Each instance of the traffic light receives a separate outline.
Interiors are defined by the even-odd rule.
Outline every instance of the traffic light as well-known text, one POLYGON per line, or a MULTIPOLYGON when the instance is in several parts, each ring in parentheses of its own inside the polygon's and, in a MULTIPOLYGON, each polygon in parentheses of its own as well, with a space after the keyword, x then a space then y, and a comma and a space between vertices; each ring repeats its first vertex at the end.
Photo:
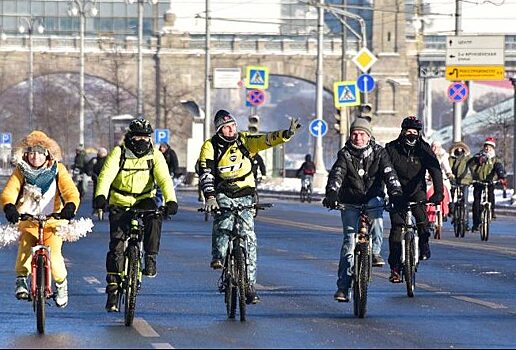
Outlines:
POLYGON ((341 115, 339 110, 336 110, 334 114, 334 117, 336 121, 337 122, 333 124, 334 129, 335 129, 337 134, 339 134, 342 132, 341 123, 341 115))
POLYGON ((370 122, 371 122, 373 115, 373 109, 371 104, 367 103, 363 104, 361 104, 359 108, 359 113, 358 117, 366 119, 370 122))
POLYGON ((250 115, 248 118, 248 128, 249 132, 253 133, 257 133, 259 129, 259 116, 255 114, 254 115, 250 115))

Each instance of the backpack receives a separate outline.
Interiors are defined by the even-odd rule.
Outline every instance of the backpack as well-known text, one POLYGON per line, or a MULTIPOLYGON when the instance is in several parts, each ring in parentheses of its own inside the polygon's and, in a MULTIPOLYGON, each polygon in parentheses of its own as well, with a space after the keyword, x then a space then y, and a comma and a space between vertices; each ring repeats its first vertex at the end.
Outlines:
POLYGON ((305 162, 305 166, 303 168, 303 173, 306 175, 311 175, 315 174, 316 170, 315 168, 315 164, 312 162, 305 162))

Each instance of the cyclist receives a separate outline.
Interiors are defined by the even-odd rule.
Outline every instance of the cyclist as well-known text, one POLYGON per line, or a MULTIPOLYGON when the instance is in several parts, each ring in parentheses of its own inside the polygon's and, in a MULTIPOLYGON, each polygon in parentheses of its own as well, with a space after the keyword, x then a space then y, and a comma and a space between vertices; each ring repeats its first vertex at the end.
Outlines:
MULTIPOLYGON (((106 278, 107 284, 106 290, 107 296, 106 308, 108 312, 118 311, 117 302, 118 298, 117 291, 121 280, 120 276, 123 266, 124 236, 130 226, 130 216, 127 211, 131 208, 146 209, 157 209, 154 199, 156 192, 154 182, 162 189, 165 205, 165 216, 176 214, 178 207, 173 185, 165 159, 160 151, 153 147, 151 139, 153 132, 151 125, 146 119, 141 117, 131 121, 123 143, 117 146, 109 153, 98 179, 97 189, 95 195, 94 205, 96 209, 104 208, 108 203, 107 198, 109 198, 110 241, 106 261, 107 274, 106 278)), ((144 218, 145 231, 144 235, 145 267, 142 273, 149 277, 156 277, 156 261, 159 250, 161 231, 162 219, 154 216, 144 218)))
MULTIPOLYGON (((209 212, 215 212, 221 207, 229 207, 233 205, 251 205, 256 184, 252 172, 251 156, 260 151, 289 141, 300 126, 298 119, 292 119, 289 130, 269 132, 259 135, 251 135, 246 132, 238 132, 235 118, 227 110, 219 110, 216 114, 214 120, 216 133, 213 137, 205 141, 200 151, 200 180, 202 190, 206 199, 205 210, 209 212)), ((234 219, 231 213, 215 214, 213 223, 212 236, 212 259, 210 266, 214 269, 222 268, 227 243, 234 219)), ((247 302, 255 304, 260 301, 254 286, 256 279, 256 236, 254 230, 253 214, 251 210, 244 210, 242 214, 244 221, 243 232, 247 237, 249 261, 248 276, 250 284, 247 293, 247 302)))
POLYGON ((253 175, 257 184, 266 179, 266 169, 265 164, 262 157, 257 153, 255 155, 251 157, 252 165, 252 169, 253 175), (258 175, 258 170, 260 171, 260 175, 258 175))
POLYGON ((296 175, 296 176, 301 178, 301 186, 302 188, 306 186, 306 188, 310 188, 313 180, 313 177, 316 172, 316 168, 315 164, 312 160, 310 154, 306 154, 305 157, 305 162, 302 163, 301 167, 297 170, 296 175))
MULTIPOLYGON (((467 164, 470 158, 470 148, 463 142, 454 142, 448 151, 450 155, 449 160, 450 165, 453 175, 453 179, 452 181, 455 186, 452 186, 452 199, 456 194, 456 186, 463 187, 462 188, 464 198, 468 199, 469 186, 471 183, 472 177, 467 164)), ((453 215, 454 203, 450 200, 450 206, 449 215, 453 215)), ((469 230, 468 218, 466 214, 466 230, 469 230)), ((466 199, 464 203, 466 205, 467 201, 466 199)))
MULTIPOLYGON (((384 182, 392 202, 399 203, 401 199, 402 191, 400 183, 393 168, 386 150, 374 141, 370 124, 366 119, 357 118, 350 127, 350 136, 344 147, 338 153, 337 159, 329 173, 323 205, 329 208, 335 209, 339 203, 361 205, 366 205, 370 207, 384 206, 384 182)), ((354 234, 358 229, 360 210, 355 208, 349 208, 340 211, 343 227, 343 240, 338 271, 337 290, 333 298, 340 302, 349 302, 350 298, 351 276, 350 274, 353 262, 354 240, 354 234)), ((380 254, 383 237, 383 208, 368 210, 368 216, 372 221, 372 258, 373 266, 382 267, 385 263, 380 254)))
MULTIPOLYGON (((74 217, 80 201, 79 193, 65 166, 61 162, 61 151, 59 145, 44 133, 40 131, 34 131, 21 140, 15 151, 16 168, 6 184, 0 198, 7 220, 13 224, 19 221, 20 213, 34 214, 48 214, 59 212, 62 219, 70 220, 74 217)), ((58 307, 64 307, 68 304, 67 271, 61 249, 63 240, 55 234, 57 226, 62 225, 62 221, 49 219, 45 227, 44 238, 45 245, 50 247, 52 277, 55 281, 56 291, 55 301, 58 307)), ((19 229, 21 233, 16 262, 16 298, 22 300, 30 299, 27 279, 31 266, 31 248, 38 244, 38 224, 30 221, 24 221, 19 224, 19 229)))
POLYGON ((87 163, 86 168, 86 173, 92 178, 93 184, 92 204, 95 197, 95 193, 98 179, 98 177, 106 159, 108 153, 107 149, 103 147, 99 147, 97 151, 97 156, 93 158, 87 163))
MULTIPOLYGON (((480 181, 493 181, 496 176, 505 189, 507 186, 507 181, 505 177, 505 173, 502 161, 496 154, 495 150, 496 146, 496 140, 492 137, 487 137, 483 145, 483 149, 472 157, 468 162, 468 167, 471 172, 473 180, 480 181)), ((473 210, 473 221, 472 232, 477 231, 479 227, 481 210, 480 205, 481 197, 484 186, 480 184, 473 184, 473 196, 474 198, 472 212, 473 210)), ((492 184, 488 186, 488 199, 492 206, 492 215, 493 219, 496 218, 494 208, 495 204, 494 185, 492 184)))
POLYGON ((87 167, 87 155, 83 145, 79 145, 76 149, 76 154, 74 158, 74 162, 72 166, 73 173, 74 175, 74 179, 79 190, 80 195, 82 199, 87 190, 86 165, 87 167))
MULTIPOLYGON (((443 182, 443 200, 441 204, 442 221, 446 221, 449 211, 451 187, 451 181, 454 177, 449 162, 449 154, 442 148, 442 144, 438 141, 432 141, 431 148, 439 163, 442 172, 443 182)), ((435 224, 437 220, 437 210, 435 206, 426 206, 427 214, 429 222, 429 229, 435 233, 436 228, 435 224)), ((434 190, 432 182, 427 171, 427 198, 432 197, 434 190)))
MULTIPOLYGON (((426 182, 425 175, 428 170, 434 186, 434 194, 429 198, 429 202, 436 204, 442 203, 443 197, 443 183, 442 174, 439 163, 431 149, 430 145, 422 139, 421 133, 423 125, 415 116, 409 116, 402 121, 401 132, 398 138, 386 144, 386 148, 399 179, 403 190, 403 198, 405 202, 417 202, 426 200, 426 182)), ((399 211, 390 212, 391 228, 389 236, 389 257, 388 261, 391 269, 391 275, 389 279, 392 283, 401 283, 400 272, 400 266, 402 231, 402 227, 404 223, 404 213, 399 211)), ((412 211, 416 221, 419 239, 420 260, 430 259, 429 233, 427 228, 428 224, 425 205, 421 204, 413 207, 412 211)))

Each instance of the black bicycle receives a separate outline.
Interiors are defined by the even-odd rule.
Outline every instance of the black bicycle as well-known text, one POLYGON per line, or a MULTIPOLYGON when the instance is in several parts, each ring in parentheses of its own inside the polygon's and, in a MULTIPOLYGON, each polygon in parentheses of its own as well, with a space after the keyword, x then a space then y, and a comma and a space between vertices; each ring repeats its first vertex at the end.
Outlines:
MULTIPOLYGON (((241 234, 244 219, 240 214, 245 210, 263 210, 274 205, 266 203, 260 204, 254 203, 250 205, 238 205, 227 208, 222 206, 215 214, 220 215, 227 212, 231 212, 234 218, 233 227, 229 237, 222 273, 219 282, 219 291, 225 294, 226 313, 229 319, 235 319, 237 303, 239 304, 240 317, 240 321, 246 321, 247 290, 249 286, 248 271, 248 251, 247 236, 241 234)), ((199 211, 205 211, 202 207, 199 211)))
POLYGON ((452 192, 456 199, 453 206, 453 210, 452 214, 453 220, 453 224, 455 237, 459 237, 464 238, 467 225, 467 217, 466 200, 465 196, 464 191, 465 186, 461 185, 452 185, 452 192))
POLYGON ((370 232, 372 223, 367 214, 367 210, 383 209, 384 205, 371 207, 366 205, 339 204, 336 209, 341 210, 352 208, 360 210, 359 222, 357 232, 354 232, 354 261, 351 278, 352 280, 354 315, 364 319, 367 311, 367 298, 368 286, 372 280, 372 241, 370 232))
POLYGON ((302 185, 300 193, 300 198, 301 202, 305 202, 306 200, 309 204, 310 203, 312 199, 312 180, 311 176, 306 176, 301 179, 302 185))
POLYGON ((129 232, 125 235, 124 250, 124 269, 121 276, 121 281, 118 292, 118 308, 120 311, 123 303, 124 306, 124 318, 126 327, 133 324, 136 306, 136 298, 141 287, 142 279, 143 240, 144 234, 144 227, 143 218, 149 216, 163 217, 165 210, 164 206, 157 209, 144 209, 130 208, 129 212, 131 216, 129 232))
POLYGON ((489 238, 490 228, 490 224, 492 220, 492 204, 489 200, 488 195, 488 187, 495 184, 499 182, 499 180, 495 181, 481 181, 473 180, 471 184, 479 184, 483 186, 482 191, 480 207, 481 206, 480 220, 481 220, 479 227, 480 237, 482 241, 487 241, 489 238))

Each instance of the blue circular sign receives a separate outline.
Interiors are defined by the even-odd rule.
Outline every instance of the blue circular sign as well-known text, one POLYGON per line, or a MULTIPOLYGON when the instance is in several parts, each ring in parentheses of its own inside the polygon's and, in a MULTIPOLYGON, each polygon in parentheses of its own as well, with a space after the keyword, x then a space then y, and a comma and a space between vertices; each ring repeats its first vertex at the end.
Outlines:
POLYGON ((361 74, 357 80, 357 85, 360 91, 364 93, 368 93, 372 91, 375 87, 375 83, 374 79, 371 75, 367 74, 361 74))
POLYGON ((312 136, 317 137, 322 137, 326 134, 328 130, 328 126, 326 122, 323 120, 317 119, 315 119, 310 122, 309 126, 309 130, 312 136))

